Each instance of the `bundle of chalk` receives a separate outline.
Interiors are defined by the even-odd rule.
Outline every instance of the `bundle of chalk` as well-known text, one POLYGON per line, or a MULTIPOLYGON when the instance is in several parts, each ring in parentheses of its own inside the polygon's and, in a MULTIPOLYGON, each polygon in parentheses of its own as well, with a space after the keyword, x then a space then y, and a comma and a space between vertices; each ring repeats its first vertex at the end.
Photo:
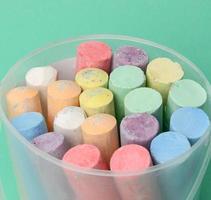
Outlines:
POLYGON ((203 108, 207 98, 206 92, 200 84, 193 80, 183 79, 184 73, 181 65, 168 58, 155 58, 150 61, 146 51, 138 47, 130 46, 119 47, 112 56, 112 48, 100 41, 89 41, 79 45, 77 49, 76 62, 76 73, 75 80, 58 80, 58 71, 51 66, 44 66, 34 67, 26 73, 26 85, 14 88, 7 93, 6 98, 8 109, 8 115, 13 125, 24 137, 41 150, 67 163, 80 167, 92 169, 110 170, 114 172, 131 172, 145 170, 153 165, 165 163, 180 156, 189 150, 206 132, 210 125, 209 118, 203 108))

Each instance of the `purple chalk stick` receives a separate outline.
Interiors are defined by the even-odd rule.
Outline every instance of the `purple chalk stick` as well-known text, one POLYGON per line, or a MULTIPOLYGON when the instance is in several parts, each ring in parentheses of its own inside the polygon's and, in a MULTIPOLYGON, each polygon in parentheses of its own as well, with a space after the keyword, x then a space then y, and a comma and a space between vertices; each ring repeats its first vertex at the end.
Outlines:
POLYGON ((124 117, 120 125, 120 132, 121 144, 122 146, 128 144, 138 144, 147 148, 149 148, 151 141, 157 134, 159 130, 159 123, 155 117, 147 113, 139 113, 130 115, 124 117))
POLYGON ((149 59, 147 53, 142 49, 132 46, 123 46, 119 48, 118 48, 114 54, 113 57, 113 63, 112 67, 113 69, 119 66, 126 65, 131 65, 139 67, 140 67, 145 73, 148 62, 149 59))
POLYGON ((61 134, 53 132, 51 132, 39 136, 35 138, 32 142, 36 147, 45 152, 59 159, 62 159, 63 155, 65 154, 68 149, 68 145, 66 145, 64 138, 65 137, 61 134))

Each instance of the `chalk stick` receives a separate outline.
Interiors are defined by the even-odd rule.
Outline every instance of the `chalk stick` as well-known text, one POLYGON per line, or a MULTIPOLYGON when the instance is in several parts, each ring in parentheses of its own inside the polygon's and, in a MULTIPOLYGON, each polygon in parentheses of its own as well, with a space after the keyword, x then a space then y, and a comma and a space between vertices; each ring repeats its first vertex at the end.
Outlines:
POLYGON ((49 132, 51 133, 46 133, 39 136, 33 139, 32 143, 38 148, 43 151, 59 159, 63 159, 62 158, 68 149, 68 145, 65 142, 64 136, 62 134, 53 132, 49 132))
POLYGON ((121 146, 129 144, 137 144, 142 146, 148 149, 150 145, 151 141, 157 134, 159 130, 159 123, 155 117, 154 116, 147 113, 138 113, 136 114, 132 114, 127 116, 122 119, 120 126, 120 130, 121 146))
POLYGON ((52 131, 53 129, 53 125, 54 119, 57 113, 65 107, 70 106, 79 106, 79 96, 81 92, 81 88, 74 82, 69 80, 60 80, 52 83, 48 86, 47 95, 48 95, 47 99, 48 105, 48 118, 47 122, 48 122, 49 131, 52 131))
POLYGON ((190 143, 193 144, 199 140, 206 132, 208 129, 210 125, 210 121, 208 116, 202 109, 190 107, 185 107, 177 110, 172 114, 170 121, 170 130, 174 131, 179 132, 187 137, 190 143))
POLYGON ((112 51, 110 47, 106 44, 102 42, 96 41, 89 41, 80 44, 77 49, 76 64, 76 71, 78 71, 84 68, 88 67, 92 67, 99 68, 107 72, 108 73, 110 72, 112 55, 112 51))
POLYGON ((160 93, 155 90, 150 88, 142 87, 143 88, 139 88, 135 89, 127 94, 124 100, 125 111, 125 115, 127 115, 137 113, 146 113, 144 112, 154 115, 158 120, 160 125, 160 129, 162 129, 162 117, 163 113, 162 98, 160 94, 160 93))
POLYGON ((12 89, 7 93, 6 97, 8 113, 9 117, 12 118, 26 112, 38 112, 42 113, 42 112, 39 93, 36 89, 25 86, 20 86, 22 87, 17 87, 13 89, 12 89))
POLYGON ((113 115, 115 115, 114 104, 113 95, 111 91, 105 88, 100 87, 98 88, 88 89, 82 92, 82 93, 79 98, 80 104, 80 105, 85 111, 88 117, 98 113, 105 113, 113 115))
POLYGON ((73 106, 69 106, 64 108, 60 111, 57 114, 54 121, 54 131, 63 135, 64 135, 66 142, 72 147, 74 146, 82 143, 82 136, 81 125, 85 119, 86 117, 86 115, 83 109, 79 107, 73 106))
POLYGON ((27 112, 15 117, 11 120, 12 125, 19 131, 21 135, 23 135, 26 139, 30 141, 36 137, 47 132, 47 128, 44 117, 43 118, 42 114, 35 112, 27 112))
POLYGON ((163 98, 164 103, 166 103, 167 98, 169 90, 171 86, 171 84, 178 80, 182 79, 182 78, 184 74, 183 70, 180 64, 176 62, 173 62, 171 59, 167 58, 157 58, 153 60, 148 64, 146 73, 147 79, 147 86, 152 88, 155 89, 160 92, 163 98))
POLYGON ((108 80, 108 74, 103 70, 96 68, 86 68, 82 70, 81 70, 76 74, 75 79, 76 82, 83 90, 88 89, 99 87, 103 87, 107 88, 108 80))
POLYGON ((202 108, 205 103, 207 99, 207 94, 204 88, 198 83, 193 80, 188 79, 184 79, 178 81, 173 84, 169 92, 168 99, 167 103, 165 116, 166 120, 165 119, 166 123, 169 123, 170 119, 171 116, 173 112, 182 107, 195 107, 202 108))
POLYGON ((135 66, 127 65, 123 66, 120 66, 112 71, 110 75, 109 84, 109 89, 113 92, 114 96, 115 107, 117 111, 116 114, 117 120, 119 124, 120 122, 124 116, 124 99, 127 94, 134 89, 143 86, 145 86, 145 83, 146 79, 143 71, 139 68, 135 66))
POLYGON ((150 151, 155 164, 162 164, 168 161, 170 161, 174 159, 188 151, 191 147, 191 146, 188 140, 185 136, 180 133, 171 131, 169 131, 160 134, 152 140, 150 148, 150 151))
POLYGON ((113 63, 112 67, 113 69, 119 66, 126 65, 131 65, 136 66, 140 68, 144 71, 146 71, 146 68, 148 63, 148 59, 149 59, 147 54, 143 49, 133 46, 121 46, 123 47, 119 47, 114 53, 113 58, 113 63))
POLYGON ((49 84, 57 80, 57 70, 54 68, 50 66, 41 66, 39 67, 35 67, 31 69, 27 72, 25 77, 26 83, 26 85, 34 88, 38 90, 39 91, 42 108, 44 116, 47 117, 47 88, 49 84))
POLYGON ((111 115, 107 114, 97 114, 90 117, 86 118, 81 127, 83 136, 83 139, 84 143, 95 145, 97 147, 98 147, 102 154, 103 159, 109 164, 110 158, 113 153, 119 146, 118 136, 116 119, 111 115))

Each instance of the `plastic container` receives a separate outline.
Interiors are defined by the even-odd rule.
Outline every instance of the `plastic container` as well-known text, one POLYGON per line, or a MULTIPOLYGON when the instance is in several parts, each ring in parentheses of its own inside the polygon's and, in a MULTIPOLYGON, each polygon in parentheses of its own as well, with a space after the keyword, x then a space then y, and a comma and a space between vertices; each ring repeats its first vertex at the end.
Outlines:
POLYGON ((116 200, 120 199, 137 200, 175 200, 196 199, 199 187, 204 176, 209 160, 209 155, 211 147, 210 142, 210 129, 205 134, 187 153, 172 161, 162 165, 154 166, 144 172, 136 173, 112 173, 108 171, 90 170, 86 170, 69 165, 46 154, 37 149, 20 135, 10 123, 6 116, 5 93, 10 89, 18 85, 24 84, 24 75, 30 68, 41 65, 53 64, 60 72, 60 79, 72 79, 74 76, 74 66, 76 51, 76 47, 82 42, 89 40, 96 40, 103 41, 109 44, 114 50, 118 47, 124 45, 133 45, 139 47, 144 48, 149 55, 150 59, 163 56, 168 57, 182 65, 185 72, 185 78, 189 78, 197 81, 205 88, 208 94, 208 99, 204 109, 211 118, 211 91, 208 81, 199 69, 187 59, 174 51, 170 49, 152 42, 137 38, 115 35, 92 35, 73 39, 51 44, 46 47, 37 50, 22 59, 14 65, 2 82, 1 86, 0 103, 0 117, 3 123, 3 129, 6 136, 9 147, 14 169, 16 176, 21 200, 72 200, 76 199, 85 200, 116 200), (131 195, 129 199, 128 194, 131 195))

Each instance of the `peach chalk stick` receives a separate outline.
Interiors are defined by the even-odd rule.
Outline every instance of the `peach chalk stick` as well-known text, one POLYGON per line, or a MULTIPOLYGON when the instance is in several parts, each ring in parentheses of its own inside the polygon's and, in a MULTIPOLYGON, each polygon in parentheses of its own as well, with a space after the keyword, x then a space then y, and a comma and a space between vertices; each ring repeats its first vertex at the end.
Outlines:
POLYGON ((96 114, 99 113, 105 113, 113 115, 115 115, 114 102, 113 97, 113 93, 109 90, 105 88, 100 87, 98 88, 88 89, 82 92, 82 93, 79 98, 80 104, 80 105, 85 111, 88 117, 96 114))
POLYGON ((17 87, 13 89, 12 89, 7 93, 6 97, 8 112, 9 117, 12 118, 27 112, 38 112, 42 113, 42 110, 41 106, 39 93, 36 89, 25 86, 20 86, 22 87, 17 87))
POLYGON ((119 147, 118 135, 117 128, 117 124, 116 120, 112 115, 106 114, 97 114, 90 117, 86 118, 81 127, 82 131, 83 139, 84 143, 90 144, 94 145, 99 148, 102 154, 104 160, 109 164, 110 158, 115 150, 119 147))
POLYGON ((102 42, 96 41, 89 41, 80 44, 77 49, 76 66, 76 71, 89 67, 92 67, 99 68, 109 73, 110 72, 112 55, 112 51, 110 47, 106 44, 102 42))
POLYGON ((51 130, 52 132, 54 119, 58 112, 64 108, 64 107, 71 106, 79 106, 79 96, 81 92, 81 88, 74 82, 69 80, 60 80, 52 83, 48 86, 47 94, 48 112, 48 116, 47 120, 49 129, 50 132, 51 130))
POLYGON ((34 88, 38 90, 39 91, 42 108, 44 116, 47 117, 47 88, 49 84, 57 80, 57 70, 50 66, 42 66, 38 67, 35 67, 31 69, 27 72, 25 77, 26 83, 26 85, 34 88))

